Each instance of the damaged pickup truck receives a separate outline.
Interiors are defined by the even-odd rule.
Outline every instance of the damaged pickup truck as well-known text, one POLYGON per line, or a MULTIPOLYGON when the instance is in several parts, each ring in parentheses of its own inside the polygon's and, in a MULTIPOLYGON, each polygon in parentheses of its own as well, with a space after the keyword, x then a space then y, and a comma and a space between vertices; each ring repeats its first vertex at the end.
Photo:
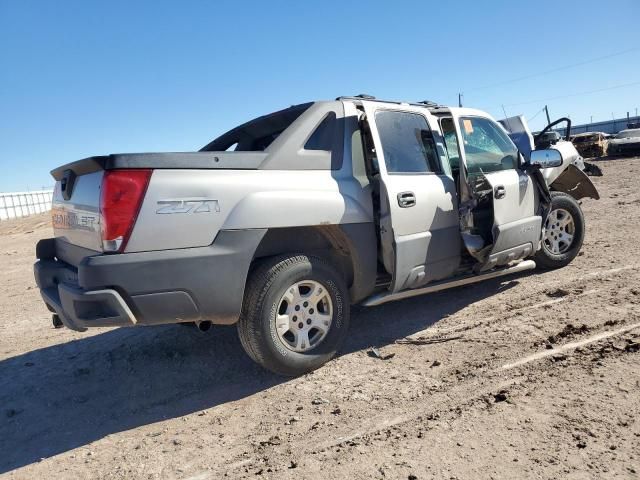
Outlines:
POLYGON ((278 374, 297 375, 317 368, 333 357, 348 333, 350 304, 370 306, 536 268, 553 269, 565 266, 580 252, 585 232, 585 220, 578 201, 586 197, 597 199, 599 194, 587 176, 572 164, 578 153, 568 141, 522 155, 499 123, 482 111, 433 104, 384 101, 363 95, 297 105, 253 120, 227 132, 197 152, 124 154, 91 157, 52 170, 56 182, 52 209, 54 236, 37 244, 36 281, 55 323, 80 332, 92 327, 133 326, 191 322, 206 330, 211 324, 236 324, 242 344, 250 358, 278 374))

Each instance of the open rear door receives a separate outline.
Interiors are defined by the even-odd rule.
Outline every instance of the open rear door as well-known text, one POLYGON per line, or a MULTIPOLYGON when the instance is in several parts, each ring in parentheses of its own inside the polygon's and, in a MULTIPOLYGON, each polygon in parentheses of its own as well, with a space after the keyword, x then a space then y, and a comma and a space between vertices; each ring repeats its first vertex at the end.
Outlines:
POLYGON ((478 261, 477 270, 482 271, 530 256, 534 253, 540 240, 542 217, 537 214, 538 192, 531 178, 520 167, 518 150, 503 129, 495 121, 476 111, 468 109, 454 109, 454 117, 464 170, 461 174, 461 179, 471 191, 469 218, 463 220, 462 236, 469 251, 478 261))
POLYGON ((442 138, 436 121, 425 109, 404 105, 389 105, 372 102, 363 102, 371 136, 377 169, 372 178, 380 200, 379 230, 383 265, 392 275, 390 290, 394 292, 421 286, 430 281, 445 278, 453 274, 460 262, 460 243, 456 189, 447 161, 442 138))

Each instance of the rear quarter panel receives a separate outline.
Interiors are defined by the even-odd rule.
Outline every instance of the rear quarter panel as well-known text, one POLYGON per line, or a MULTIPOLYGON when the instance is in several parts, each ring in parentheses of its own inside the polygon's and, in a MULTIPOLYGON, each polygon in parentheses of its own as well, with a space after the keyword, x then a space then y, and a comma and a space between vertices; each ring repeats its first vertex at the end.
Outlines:
POLYGON ((341 176, 341 171, 318 170, 283 171, 278 170, 156 170, 153 174, 135 226, 126 248, 127 252, 196 247, 210 245, 220 230, 229 230, 372 222, 371 199, 358 181, 350 175, 341 176), (166 209, 167 202, 172 202, 173 207, 166 209))

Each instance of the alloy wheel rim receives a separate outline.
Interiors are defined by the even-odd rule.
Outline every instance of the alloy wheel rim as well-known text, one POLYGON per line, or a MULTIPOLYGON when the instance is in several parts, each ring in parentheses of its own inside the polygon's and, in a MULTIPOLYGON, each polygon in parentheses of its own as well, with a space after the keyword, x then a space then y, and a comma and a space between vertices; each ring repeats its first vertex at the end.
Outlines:
POLYGON ((552 210, 547 217, 545 224, 545 232, 543 242, 544 248, 551 253, 557 255, 566 253, 572 246, 575 235, 575 223, 572 215, 566 210, 561 208, 552 210))
POLYGON ((330 295, 325 286, 314 280, 304 280, 289 286, 280 299, 274 320, 277 334, 279 339, 286 348, 295 352, 307 352, 317 347, 325 338, 331 327, 333 312, 333 304, 330 295))

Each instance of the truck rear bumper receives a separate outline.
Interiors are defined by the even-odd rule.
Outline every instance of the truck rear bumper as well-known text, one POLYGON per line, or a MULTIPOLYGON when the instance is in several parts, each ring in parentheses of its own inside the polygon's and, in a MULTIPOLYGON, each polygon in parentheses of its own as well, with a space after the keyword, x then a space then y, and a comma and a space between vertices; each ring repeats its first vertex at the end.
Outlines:
MULTIPOLYGON (((43 298, 48 307, 55 312, 66 327, 78 331, 83 331, 92 326, 103 327, 135 325, 138 321, 120 294, 112 289, 86 291, 70 283, 55 283, 57 277, 65 267, 55 260, 41 260, 35 264, 35 276, 43 298)), ((64 274, 68 278, 68 273, 64 274)))
POLYGON ((221 231, 214 243, 207 247, 110 255, 104 255, 77 247, 53 238, 40 241, 37 247, 38 262, 34 265, 36 282, 49 309, 57 313, 64 325, 74 330, 83 331, 90 327, 131 326, 209 320, 217 324, 233 324, 239 318, 246 279, 253 255, 266 230, 221 231))

